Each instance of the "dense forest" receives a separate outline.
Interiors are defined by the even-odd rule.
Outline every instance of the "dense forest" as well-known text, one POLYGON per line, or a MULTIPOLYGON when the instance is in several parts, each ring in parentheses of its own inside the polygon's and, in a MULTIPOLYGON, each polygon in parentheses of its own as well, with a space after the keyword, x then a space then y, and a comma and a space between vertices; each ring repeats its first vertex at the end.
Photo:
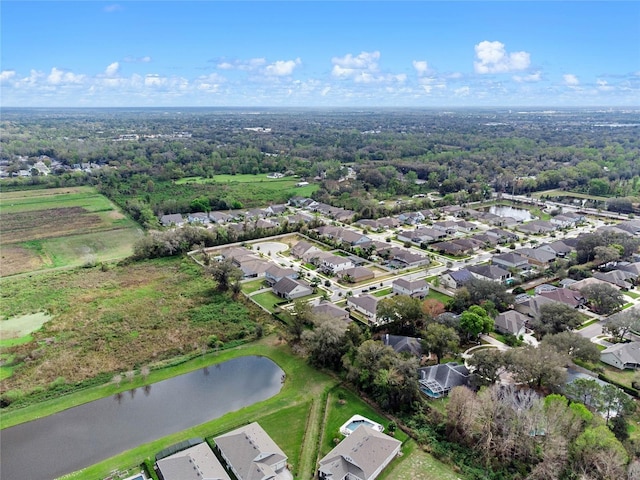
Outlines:
MULTIPOLYGON (((64 186, 92 183, 134 215, 145 209, 147 216, 201 210, 203 205, 212 210, 258 206, 267 198, 253 192, 247 194, 216 182, 188 183, 176 182, 189 176, 210 179, 217 175, 284 173, 321 184, 315 198, 358 211, 381 199, 436 190, 452 203, 477 200, 488 195, 491 189, 518 194, 557 189, 605 197, 632 198, 640 193, 640 115, 635 111, 589 110, 563 110, 559 111, 461 110, 446 112, 431 110, 327 110, 173 109, 29 110, 5 109, 0 127, 0 159, 6 188, 29 185, 64 186), (40 159, 50 166, 53 175, 17 177, 18 173, 40 159), (354 181, 343 181, 347 165, 358 173, 354 181)), ((283 191, 276 201, 285 201, 292 193, 283 191)))

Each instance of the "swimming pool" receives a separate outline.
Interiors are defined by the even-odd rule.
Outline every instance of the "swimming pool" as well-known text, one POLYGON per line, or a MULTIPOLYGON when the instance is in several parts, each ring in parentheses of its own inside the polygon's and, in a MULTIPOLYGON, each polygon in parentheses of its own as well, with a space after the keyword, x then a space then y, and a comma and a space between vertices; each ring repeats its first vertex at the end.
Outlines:
POLYGON ((342 435, 347 436, 351 433, 357 428, 363 425, 369 428, 375 429, 380 432, 383 432, 384 428, 383 426, 367 418, 360 415, 354 415, 346 422, 340 427, 340 432, 342 435))

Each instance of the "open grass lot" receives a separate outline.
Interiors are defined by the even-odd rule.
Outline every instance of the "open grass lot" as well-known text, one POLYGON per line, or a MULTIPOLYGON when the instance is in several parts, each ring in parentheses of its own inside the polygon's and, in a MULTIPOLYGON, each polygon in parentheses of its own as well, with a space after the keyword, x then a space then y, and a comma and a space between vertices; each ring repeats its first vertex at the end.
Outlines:
POLYGON ((425 298, 426 299, 432 299, 437 300, 445 304, 451 299, 451 297, 447 295, 437 291, 431 288, 428 294, 425 298))
POLYGON ((135 222, 125 216, 105 197, 90 187, 76 187, 39 190, 0 192, 2 235, 0 242, 2 261, 1 275, 5 276, 48 268, 82 265, 86 263, 124 258, 132 253, 132 246, 141 233, 135 222))
POLYGON ((3 353, 12 353, 26 361, 15 368, 13 376, 0 382, 0 391, 29 391, 37 387, 46 387, 58 377, 69 383, 84 381, 104 372, 123 372, 138 366, 202 349, 212 334, 224 344, 251 337, 257 324, 264 316, 254 305, 240 300, 233 302, 213 289, 213 280, 204 277, 201 269, 188 259, 173 258, 113 267, 106 271, 96 268, 46 272, 30 277, 5 278, 0 281, 0 310, 6 318, 44 311, 53 317, 38 331, 33 333, 33 341, 4 349, 3 353))
POLYGON ((292 195, 308 197, 320 187, 313 184, 300 187, 295 186, 301 180, 291 177, 275 178, 267 178, 266 174, 240 174, 236 175, 216 175, 212 178, 194 177, 185 177, 174 182, 177 187, 187 185, 196 187, 201 190, 222 187, 222 192, 228 197, 238 200, 248 206, 257 206, 254 200, 261 198, 265 200, 264 204, 275 202, 285 201, 287 197, 292 195))

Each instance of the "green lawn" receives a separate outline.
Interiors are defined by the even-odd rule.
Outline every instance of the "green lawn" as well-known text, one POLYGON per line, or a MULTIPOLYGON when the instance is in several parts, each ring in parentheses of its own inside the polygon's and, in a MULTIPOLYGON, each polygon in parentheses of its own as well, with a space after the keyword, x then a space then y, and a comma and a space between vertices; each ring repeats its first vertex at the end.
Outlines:
POLYGON ((447 295, 434 290, 435 289, 430 289, 428 294, 425 299, 434 299, 439 301, 444 304, 446 304, 451 298, 451 297, 447 295))
POLYGON ((259 290, 268 287, 264 279, 257 279, 246 282, 242 283, 242 292, 248 295, 259 290))
POLYGON ((392 287, 388 287, 383 289, 374 291, 372 294, 373 296, 378 297, 383 297, 383 296, 391 294, 393 290, 392 287))
POLYGON ((640 294, 635 292, 629 291, 625 291, 624 294, 634 299, 640 298, 640 294))
MULTIPOLYGON (((329 393, 327 405, 326 419, 320 454, 322 456, 326 455, 335 445, 334 439, 342 440, 344 438, 339 431, 340 426, 355 414, 359 414, 380 424, 387 430, 389 420, 384 416, 380 414, 372 407, 361 399, 351 391, 344 388, 337 388, 329 393)), ((399 440, 403 442, 407 440, 408 436, 398 428, 395 437, 399 440)))
POLYGON ((402 457, 394 460, 382 473, 378 478, 381 480, 462 480, 465 478, 461 474, 456 472, 449 466, 437 460, 431 455, 420 448, 413 440, 410 440, 403 445, 402 452, 402 457))
POLYGON ((269 311, 273 313, 276 308, 276 304, 285 301, 284 299, 277 296, 271 291, 261 293, 257 294, 250 297, 250 299, 269 311))

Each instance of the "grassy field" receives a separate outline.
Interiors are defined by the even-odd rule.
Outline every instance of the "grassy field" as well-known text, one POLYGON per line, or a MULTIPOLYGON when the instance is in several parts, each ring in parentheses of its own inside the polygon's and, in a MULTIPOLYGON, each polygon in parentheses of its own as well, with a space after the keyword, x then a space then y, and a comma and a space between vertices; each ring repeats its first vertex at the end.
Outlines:
POLYGON ((162 359, 195 351, 205 347, 211 336, 224 343, 251 338, 258 322, 263 322, 264 315, 253 305, 240 300, 233 302, 213 289, 213 281, 203 275, 202 270, 188 259, 173 258, 133 263, 108 269, 94 268, 46 272, 30 277, 13 277, 0 280, 0 310, 6 318, 44 311, 53 317, 38 331, 33 333, 33 341, 3 349, 3 353, 11 353, 28 361, 15 368, 11 377, 0 382, 0 391, 30 391, 37 387, 45 388, 59 377, 68 383, 84 381, 104 372, 121 372, 162 359))
POLYGON ((74 266, 123 258, 131 254, 133 244, 141 234, 137 224, 122 214, 113 203, 90 187, 75 187, 39 190, 0 192, 0 221, 2 225, 2 236, 0 240, 2 266, 0 274, 4 276, 50 268, 74 266))
POLYGON ((175 181, 175 185, 193 185, 224 184, 230 197, 238 199, 244 203, 252 203, 247 200, 247 193, 253 191, 257 194, 264 194, 265 191, 287 196, 292 195, 308 197, 320 187, 314 184, 298 187, 295 185, 301 180, 292 177, 274 178, 269 178, 264 174, 239 174, 237 175, 216 175, 212 178, 194 177, 186 177, 175 181))

